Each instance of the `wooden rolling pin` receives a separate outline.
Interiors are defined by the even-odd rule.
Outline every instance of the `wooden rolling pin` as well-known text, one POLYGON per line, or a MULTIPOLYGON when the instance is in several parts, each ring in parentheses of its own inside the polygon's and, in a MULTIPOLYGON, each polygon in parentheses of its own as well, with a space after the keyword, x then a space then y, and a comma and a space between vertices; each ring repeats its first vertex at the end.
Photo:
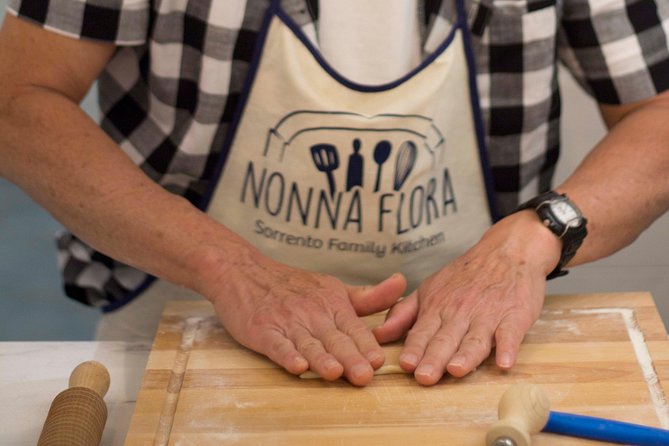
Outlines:
POLYGON ((550 402, 540 386, 529 384, 519 384, 510 387, 501 398, 498 409, 500 419, 489 430, 486 437, 486 446, 531 446, 531 435, 541 431, 614 443, 639 446, 669 446, 669 431, 651 427, 587 416, 550 411, 550 402))
POLYGON ((107 408, 103 399, 110 385, 110 377, 108 371, 101 363, 94 361, 88 361, 78 365, 73 371, 69 380, 69 388, 58 394, 52 403, 46 419, 37 446, 99 446, 107 416, 107 408))

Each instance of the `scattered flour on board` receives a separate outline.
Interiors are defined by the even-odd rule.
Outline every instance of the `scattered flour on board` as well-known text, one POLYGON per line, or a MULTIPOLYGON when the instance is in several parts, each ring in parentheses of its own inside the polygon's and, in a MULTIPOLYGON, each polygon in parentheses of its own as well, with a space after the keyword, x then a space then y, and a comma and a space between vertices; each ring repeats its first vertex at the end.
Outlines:
POLYGON ((569 320, 562 319, 552 320, 548 320, 540 319, 535 322, 535 326, 540 327, 549 327, 555 330, 564 330, 570 333, 578 336, 582 335, 582 333, 576 322, 569 320))
POLYGON ((662 387, 654 367, 650 353, 647 346, 642 332, 635 317, 634 310, 627 308, 599 308, 597 309, 569 310, 573 314, 594 314, 600 317, 604 317, 611 314, 619 314, 624 322, 638 362, 642 370, 657 415, 663 428, 669 429, 669 407, 662 387))

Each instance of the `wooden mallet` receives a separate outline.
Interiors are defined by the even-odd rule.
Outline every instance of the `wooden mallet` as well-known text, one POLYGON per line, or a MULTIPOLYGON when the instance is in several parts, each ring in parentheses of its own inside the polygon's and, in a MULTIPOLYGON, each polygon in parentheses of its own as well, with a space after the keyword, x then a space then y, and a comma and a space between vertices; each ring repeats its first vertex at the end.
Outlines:
POLYGON ((518 384, 512 386, 503 394, 498 407, 499 420, 489 430, 486 437, 486 446, 531 446, 531 435, 541 431, 608 442, 640 446, 669 446, 669 431, 651 427, 586 416, 550 411, 550 403, 546 395, 539 386, 531 384, 518 384))
POLYGON ((101 363, 94 361, 88 361, 78 365, 70 375, 69 388, 58 394, 52 403, 46 419, 37 446, 99 446, 107 416, 107 408, 103 399, 110 385, 110 377, 108 371, 101 363))

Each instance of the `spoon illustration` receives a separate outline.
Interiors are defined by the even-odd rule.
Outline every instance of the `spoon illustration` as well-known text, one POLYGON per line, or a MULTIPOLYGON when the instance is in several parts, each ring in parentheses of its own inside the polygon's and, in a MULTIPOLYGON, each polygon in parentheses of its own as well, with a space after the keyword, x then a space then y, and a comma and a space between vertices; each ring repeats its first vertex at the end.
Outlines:
POLYGON ((380 183, 382 170, 382 166, 389 158, 392 146, 389 141, 381 140, 375 147, 373 155, 374 161, 378 165, 374 192, 378 192, 380 187, 380 183))

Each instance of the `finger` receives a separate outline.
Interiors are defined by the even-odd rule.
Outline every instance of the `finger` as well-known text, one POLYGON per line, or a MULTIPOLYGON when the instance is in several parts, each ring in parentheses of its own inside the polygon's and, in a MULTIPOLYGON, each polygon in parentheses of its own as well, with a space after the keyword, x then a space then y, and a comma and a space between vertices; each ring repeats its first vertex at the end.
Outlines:
POLYGON ((414 374, 416 381, 423 385, 432 385, 438 382, 442 377, 446 370, 447 364, 460 345, 470 325, 463 320, 442 321, 442 326, 429 340, 422 359, 416 368, 414 374))
POLYGON ((365 357, 375 370, 382 366, 385 360, 385 355, 383 350, 370 330, 364 322, 359 318, 352 314, 350 316, 340 312, 335 315, 335 322, 338 329, 351 338, 357 347, 358 351, 365 357))
POLYGON ((302 373, 309 369, 309 364, 306 358, 297 351, 294 344, 281 333, 277 331, 269 331, 262 341, 262 346, 269 346, 269 348, 265 353, 267 357, 275 363, 281 366, 291 373, 297 375, 302 373))
POLYGON ((400 365, 406 372, 414 372, 424 355, 427 346, 432 338, 437 332, 441 326, 441 318, 437 315, 433 315, 428 313, 417 318, 416 322, 413 327, 408 333, 405 343, 399 358, 400 365))
POLYGON ((292 330, 290 334, 290 338, 296 347, 297 351, 302 354, 308 362, 310 370, 316 373, 324 379, 329 381, 337 379, 342 376, 344 369, 342 364, 331 354, 327 352, 323 344, 306 329, 299 327, 292 330))
POLYGON ((374 371, 368 360, 361 354, 353 340, 348 336, 334 327, 324 327, 324 324, 318 324, 319 330, 313 333, 320 341, 327 352, 335 357, 338 362, 343 366, 343 373, 351 383, 357 386, 363 386, 372 381, 374 371))
POLYGON ((403 295, 407 285, 406 278, 400 273, 396 273, 378 284, 373 286, 352 286, 348 288, 350 300, 358 316, 364 316, 388 309, 403 295))
POLYGON ((468 332, 464 337, 460 345, 458 350, 448 362, 446 371, 455 377, 462 377, 466 375, 483 362, 491 354, 494 332, 494 326, 478 324, 472 324, 468 332))
POLYGON ((401 338, 415 323, 418 311, 418 303, 417 294, 414 292, 406 298, 395 304, 390 310, 383 324, 373 329, 372 331, 377 340, 381 344, 394 341, 401 338))
POLYGON ((528 324, 524 324, 511 317, 506 317, 498 326, 495 334, 496 348, 496 363, 498 367, 504 370, 508 370, 515 364, 520 346, 526 332, 529 328, 528 324))

